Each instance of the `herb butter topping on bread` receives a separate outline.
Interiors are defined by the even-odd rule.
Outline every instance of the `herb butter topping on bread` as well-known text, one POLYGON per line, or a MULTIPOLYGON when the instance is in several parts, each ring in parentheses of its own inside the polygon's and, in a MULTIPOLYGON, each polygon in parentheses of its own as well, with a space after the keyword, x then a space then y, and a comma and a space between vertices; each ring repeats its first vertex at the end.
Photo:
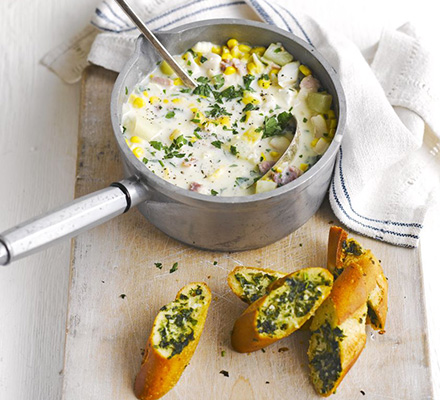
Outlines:
POLYGON ((269 293, 251 304, 244 312, 235 323, 231 339, 233 348, 239 352, 252 352, 265 347, 289 335, 299 328, 314 314, 316 310, 330 293, 334 279, 328 270, 321 268, 306 268, 295 272, 275 281, 270 287, 269 293))
POLYGON ((211 299, 211 292, 206 284, 195 282, 187 285, 179 291, 174 301, 162 307, 155 319, 151 333, 147 344, 146 353, 142 362, 141 368, 136 378, 134 391, 137 397, 142 400, 154 400, 160 398, 176 385, 183 371, 188 364, 198 344, 203 329, 211 299))
POLYGON ((228 274, 228 283, 233 293, 239 297, 243 301, 250 304, 269 293, 269 287, 278 279, 282 278, 288 274, 267 269, 238 266, 228 274))
POLYGON ((353 365, 365 346, 366 338, 365 326, 367 314, 367 297, 375 285, 374 270, 370 264, 361 265, 357 264, 352 264, 343 270, 340 276, 335 280, 331 294, 317 311, 310 328, 312 332, 308 353, 312 382, 320 395, 327 396, 334 392, 345 375, 353 365))

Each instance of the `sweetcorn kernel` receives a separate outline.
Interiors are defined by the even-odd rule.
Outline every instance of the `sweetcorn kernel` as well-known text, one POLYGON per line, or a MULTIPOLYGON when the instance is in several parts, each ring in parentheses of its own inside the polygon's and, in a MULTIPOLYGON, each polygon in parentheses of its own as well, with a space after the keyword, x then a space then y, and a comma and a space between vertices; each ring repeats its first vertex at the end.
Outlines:
POLYGON ((221 52, 221 47, 219 46, 213 46, 211 50, 212 53, 220 55, 222 51, 221 52))
POLYGON ((317 142, 318 142, 319 138, 314 138, 316 139, 313 139, 311 143, 311 147, 315 147, 317 142))
POLYGON ((259 100, 250 94, 248 93, 250 92, 245 92, 245 93, 242 99, 243 104, 245 104, 245 105, 250 103, 255 104, 259 104, 260 102, 259 100))
POLYGON ((241 58, 242 54, 243 53, 239 50, 238 46, 234 46, 231 50, 231 55, 235 58, 241 58))
POLYGON ((148 93, 146 90, 142 92, 145 97, 148 97, 148 93))
POLYGON ((143 154, 144 152, 142 148, 141 147, 137 147, 132 150, 134 154, 137 158, 140 158, 143 154))
POLYGON ((150 104, 152 104, 153 105, 159 103, 157 102, 161 102, 160 101, 159 97, 155 96, 151 96, 149 100, 150 104))
POLYGON ((261 152, 260 157, 260 161, 265 161, 267 159, 265 153, 263 152, 261 152))
POLYGON ((266 79, 259 79, 258 81, 258 85, 262 88, 266 89, 270 87, 271 83, 271 81, 266 79))
POLYGON ((223 53, 222 56, 222 60, 227 61, 231 60, 234 57, 229 53, 223 53))
POLYGON ((230 66, 226 68, 224 72, 225 75, 231 75, 237 72, 236 68, 232 66, 230 66))
POLYGON ((166 75, 173 75, 174 73, 173 69, 171 67, 166 61, 162 61, 160 68, 161 72, 165 74, 166 75))
POLYGON ((271 157, 276 158, 280 155, 279 154, 277 151, 271 151, 270 154, 271 157))
POLYGON ((299 167, 301 171, 305 172, 309 168, 309 164, 305 163, 301 163, 299 167))
POLYGON ((233 48, 233 47, 238 45, 238 41, 235 39, 230 39, 227 41, 227 45, 230 49, 233 48))
POLYGON ((223 116, 219 118, 218 121, 220 124, 230 126, 230 117, 228 116, 223 116))
POLYGON ((175 98, 172 100, 172 104, 173 103, 177 104, 182 102, 182 99, 180 98, 175 98))
POLYGON ((255 47, 251 49, 250 52, 253 53, 258 54, 256 55, 262 56, 266 50, 266 48, 264 47, 255 47))
POLYGON ((311 70, 306 66, 304 65, 300 65, 299 70, 303 75, 307 76, 311 74, 311 70))
POLYGON ((130 139, 130 140, 132 143, 136 143, 138 144, 142 143, 142 139, 140 137, 136 136, 132 136, 130 139))
POLYGON ((181 79, 182 78, 175 78, 173 81, 174 85, 177 86, 183 85, 183 83, 181 79))
POLYGON ((243 44, 240 44, 239 46, 238 44, 238 48, 241 52, 246 53, 250 52, 251 51, 251 47, 247 45, 243 44))
POLYGON ((169 103, 169 100, 168 99, 164 99, 163 101, 165 104, 169 103))
POLYGON ((244 139, 253 144, 254 144, 260 140, 262 136, 263 133, 261 131, 259 132, 252 128, 243 133, 243 139, 244 139))
POLYGON ((141 108, 145 106, 145 102, 143 98, 139 97, 136 97, 133 101, 133 107, 137 108, 141 108))

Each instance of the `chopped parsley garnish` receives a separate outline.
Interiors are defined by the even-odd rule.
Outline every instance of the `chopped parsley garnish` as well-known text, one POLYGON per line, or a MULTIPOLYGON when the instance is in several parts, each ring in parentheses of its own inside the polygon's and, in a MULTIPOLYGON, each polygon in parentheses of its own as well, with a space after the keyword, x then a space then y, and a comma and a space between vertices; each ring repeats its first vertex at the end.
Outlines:
POLYGON ((200 63, 202 63, 202 64, 208 60, 205 56, 201 56, 200 59, 200 63))
POLYGON ((222 146, 223 142, 219 140, 216 141, 211 142, 211 144, 215 147, 219 149, 221 149, 221 144, 222 146))
POLYGON ((255 78, 255 76, 248 74, 243 77, 244 85, 244 89, 248 91, 255 91, 250 86, 252 82, 255 78))
POLYGON ((305 123, 309 120, 308 119, 304 117, 303 120, 304 124, 305 123))
MULTIPOLYGON (((193 94, 202 96, 207 97, 209 97, 212 92, 212 90, 209 85, 208 83, 201 83, 200 85, 196 87, 193 91, 193 94)), ((199 79, 205 77, 201 77, 197 79, 200 83, 199 79)))
POLYGON ((181 91, 179 92, 184 93, 190 93, 191 91, 191 89, 189 88, 184 88, 179 90, 181 91))
POLYGON ((194 136, 198 139, 202 139, 201 135, 198 133, 201 129, 199 127, 195 129, 193 133, 194 133, 194 136))
POLYGON ((213 189, 211 189, 211 195, 213 196, 217 196, 218 194, 218 192, 213 189))
POLYGON ((230 151, 233 156, 234 154, 234 156, 238 154, 238 152, 236 146, 232 146, 231 144, 230 149, 230 151))
POLYGON ((175 116, 175 112, 173 111, 169 111, 165 116, 165 118, 170 119, 174 117, 175 116))
POLYGON ((195 80, 198 80, 196 81, 202 84, 207 84, 209 82, 209 78, 207 77, 201 76, 195 80))
POLYGON ((243 108, 243 112, 244 112, 255 110, 259 108, 257 107, 253 104, 253 103, 249 103, 243 108))
POLYGON ((223 74, 219 74, 214 76, 213 75, 212 80, 213 86, 215 90, 218 90, 224 85, 225 81, 223 74))
POLYGON ((155 268, 162 269, 163 265, 161 264, 163 263, 157 262, 153 264, 157 267, 155 268))
POLYGON ((128 95, 128 88, 126 85, 125 90, 125 94, 128 95))
POLYGON ((162 150, 163 148, 164 147, 162 142, 156 141, 151 141, 149 142, 151 146, 157 150, 162 150))
POLYGON ((142 160, 143 163, 146 164, 150 161, 148 159, 144 157, 142 160))
POLYGON ((265 117, 264 124, 264 128, 263 138, 277 135, 281 135, 286 127, 288 126, 290 121, 294 116, 289 112, 283 112, 275 116, 265 117))
POLYGON ((237 177, 235 180, 235 184, 239 186, 240 186, 249 181, 249 178, 245 177, 237 177))
POLYGON ((178 262, 175 262, 169 272, 172 273, 174 273, 178 268, 178 262))
POLYGON ((278 53, 282 51, 282 49, 280 48, 278 48, 274 50, 274 53, 278 53))
POLYGON ((243 97, 243 88, 241 87, 240 86, 237 90, 234 86, 230 86, 221 92, 220 91, 220 96, 226 99, 227 100, 231 100, 236 98, 243 97))
POLYGON ((209 106, 212 109, 207 112, 207 115, 213 118, 216 118, 222 116, 222 115, 229 116, 232 114, 228 112, 227 111, 224 107, 220 107, 218 104, 214 104, 209 106))

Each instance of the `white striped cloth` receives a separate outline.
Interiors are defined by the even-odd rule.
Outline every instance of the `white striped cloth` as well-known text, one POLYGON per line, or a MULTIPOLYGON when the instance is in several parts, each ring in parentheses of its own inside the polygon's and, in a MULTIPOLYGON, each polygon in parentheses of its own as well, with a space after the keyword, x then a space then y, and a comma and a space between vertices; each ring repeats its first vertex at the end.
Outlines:
MULTIPOLYGON (((348 108, 346 132, 336 163, 334 175, 329 192, 330 204, 337 218, 351 230, 388 243, 409 247, 417 247, 427 208, 439 197, 440 176, 434 156, 439 148, 426 149, 422 145, 425 122, 436 135, 440 135, 440 111, 439 87, 432 87, 433 73, 428 54, 423 48, 409 24, 396 31, 384 31, 371 64, 367 62, 353 42, 346 37, 325 29, 311 18, 298 12, 297 8, 285 3, 262 0, 197 0, 170 5, 166 0, 130 0, 133 6, 153 30, 166 30, 193 21, 223 17, 259 20, 278 26, 305 40, 322 54, 338 72, 345 92, 348 108)), ((82 54, 88 54, 88 61, 118 72, 131 54, 138 32, 113 0, 105 0, 97 7, 91 22, 95 29, 90 28, 70 43, 49 53, 42 62, 68 81, 74 81, 87 62, 82 54)))

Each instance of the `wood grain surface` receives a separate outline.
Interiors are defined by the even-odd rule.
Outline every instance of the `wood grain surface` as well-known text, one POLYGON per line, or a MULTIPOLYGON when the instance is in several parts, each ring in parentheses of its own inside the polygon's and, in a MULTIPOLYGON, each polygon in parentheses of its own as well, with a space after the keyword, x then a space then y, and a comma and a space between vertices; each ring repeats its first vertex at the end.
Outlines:
MULTIPOLYGON (((206 281, 213 293, 213 300, 202 337, 194 357, 177 385, 163 399, 231 399, 244 400, 297 398, 302 399, 318 398, 309 381, 306 355, 308 332, 298 332, 262 351, 250 354, 238 354, 230 347, 230 333, 235 320, 246 306, 231 293, 226 282, 227 273, 237 265, 264 267, 287 272, 310 266, 325 266, 328 229, 335 219, 326 202, 314 217, 296 232, 274 244, 258 250, 235 253, 220 253, 197 250, 170 239, 145 220, 138 211, 134 210, 80 236, 74 242, 72 253, 70 298, 69 303, 63 395, 65 400, 134 399, 132 387, 154 318, 161 306, 171 301, 182 286, 193 281, 206 281), (170 268, 178 261, 178 270, 170 274, 170 268), (157 262, 163 263, 162 270, 155 267, 157 262), (225 377, 220 371, 227 371, 230 377, 225 377)), ((385 334, 381 335, 369 328, 366 348, 338 389, 337 399, 431 399, 432 395, 423 292, 418 251, 394 247, 352 234, 366 247, 371 249, 381 261, 389 281, 389 315, 385 334)), ((110 124, 109 101, 115 74, 95 67, 88 70, 83 82, 76 197, 101 188, 123 176, 110 124)))

